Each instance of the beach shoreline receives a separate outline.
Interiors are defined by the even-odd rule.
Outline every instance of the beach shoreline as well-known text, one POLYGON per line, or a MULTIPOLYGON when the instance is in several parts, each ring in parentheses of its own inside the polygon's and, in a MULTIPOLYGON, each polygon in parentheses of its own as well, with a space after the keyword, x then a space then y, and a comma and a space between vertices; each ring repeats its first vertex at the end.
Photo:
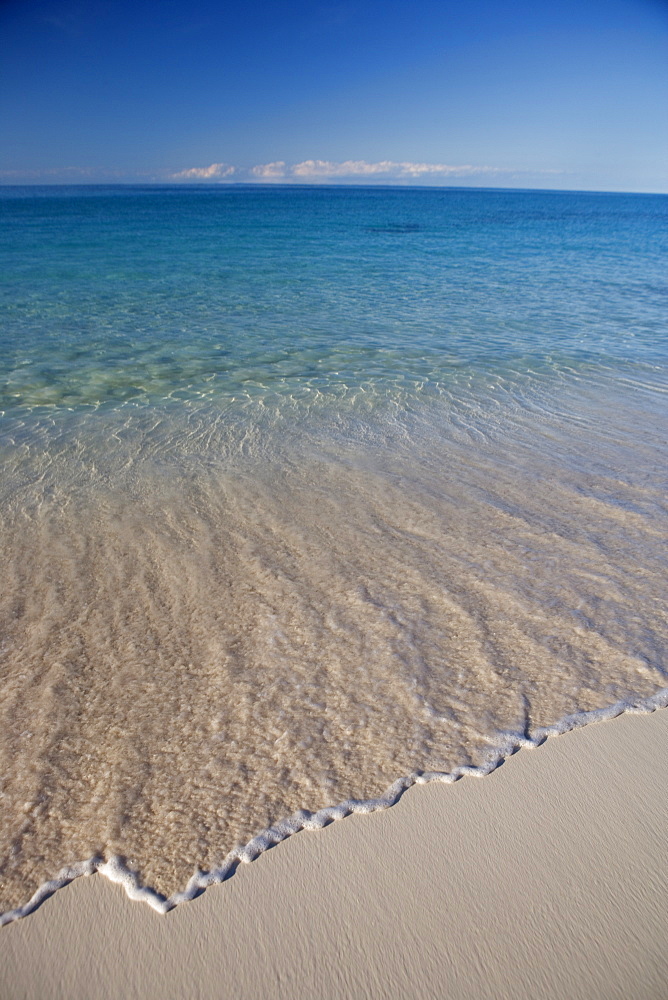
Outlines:
POLYGON ((6 997, 284 997, 311 990, 321 997, 444 996, 462 998, 617 997, 659 1000, 668 970, 664 944, 668 927, 668 901, 663 864, 668 846, 668 711, 658 710, 649 715, 627 714, 552 738, 537 750, 518 752, 481 781, 459 781, 447 788, 437 782, 408 790, 391 810, 351 817, 310 835, 292 836, 238 870, 234 877, 160 918, 103 878, 79 878, 49 899, 35 912, 0 931, 1 987, 6 997))
POLYGON ((3 913, 21 906, 64 866, 99 855, 124 857, 143 883, 166 897, 184 891, 196 868, 217 872, 231 850, 302 810, 373 800, 417 768, 436 774, 485 763, 500 741, 518 739, 571 715, 650 696, 666 683, 665 540, 665 352, 661 345, 664 199, 546 193, 287 190, 182 193, 130 188, 111 197, 79 190, 2 201, 7 220, 1 450, 0 545, 3 551, 0 853, 3 913))

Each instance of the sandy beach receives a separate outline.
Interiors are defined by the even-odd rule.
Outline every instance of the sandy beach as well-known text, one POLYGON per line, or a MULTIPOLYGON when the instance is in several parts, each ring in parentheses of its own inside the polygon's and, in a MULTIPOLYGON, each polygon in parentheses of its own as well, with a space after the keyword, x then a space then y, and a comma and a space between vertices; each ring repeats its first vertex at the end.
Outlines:
POLYGON ((668 5, 594 0, 397 4, 372 0, 308 4, 53 0, 0 4, 2 66, 0 180, 0 1000, 668 1000, 668 609, 666 579, 668 431, 668 160, 661 128, 668 90, 668 5))
POLYGON ((5 998, 278 998, 308 995, 330 998, 443 997, 454 998, 540 998, 656 1000, 664 996, 668 970, 668 896, 665 865, 668 849, 668 711, 660 710, 650 715, 626 715, 548 740, 540 749, 519 751, 488 777, 411 788, 390 811, 346 818, 318 832, 297 834, 238 871, 231 879, 161 918, 99 875, 79 879, 47 900, 37 912, 0 932, 0 991, 5 998))

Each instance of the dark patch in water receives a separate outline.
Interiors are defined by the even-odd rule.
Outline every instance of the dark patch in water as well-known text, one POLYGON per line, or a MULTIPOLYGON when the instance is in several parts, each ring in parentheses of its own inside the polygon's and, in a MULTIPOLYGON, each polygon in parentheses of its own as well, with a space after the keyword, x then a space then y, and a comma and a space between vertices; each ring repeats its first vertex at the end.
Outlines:
POLYGON ((397 235, 419 231, 421 227, 417 224, 413 223, 406 223, 402 224, 398 223, 396 224, 392 224, 380 226, 371 226, 365 227, 365 232, 389 234, 397 234, 397 235))

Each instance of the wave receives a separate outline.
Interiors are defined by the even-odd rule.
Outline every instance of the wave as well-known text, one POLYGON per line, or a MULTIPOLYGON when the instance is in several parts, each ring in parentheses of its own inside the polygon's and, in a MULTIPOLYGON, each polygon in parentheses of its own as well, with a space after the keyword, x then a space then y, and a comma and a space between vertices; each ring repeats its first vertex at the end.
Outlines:
POLYGON ((36 911, 50 896, 77 878, 97 873, 122 886, 131 900, 145 903, 158 913, 164 915, 180 904, 194 899, 211 886, 225 881, 233 875, 239 864, 251 863, 268 850, 295 834, 305 830, 319 830, 333 822, 354 814, 367 814, 393 807, 409 787, 435 782, 451 784, 463 777, 485 777, 500 766, 506 759, 522 749, 535 749, 551 737, 558 736, 597 722, 609 721, 623 714, 648 714, 668 706, 668 686, 651 696, 631 701, 619 701, 607 707, 571 714, 551 726, 537 728, 531 733, 508 733, 488 755, 484 763, 478 766, 460 765, 448 772, 415 772, 394 781, 381 797, 367 800, 350 800, 312 812, 301 810, 259 833, 244 846, 231 851, 220 866, 210 871, 197 871, 182 890, 166 897, 151 887, 142 884, 137 874, 128 867, 120 856, 115 855, 108 858, 97 856, 63 867, 54 878, 44 882, 26 904, 0 914, 0 927, 21 919, 36 911))

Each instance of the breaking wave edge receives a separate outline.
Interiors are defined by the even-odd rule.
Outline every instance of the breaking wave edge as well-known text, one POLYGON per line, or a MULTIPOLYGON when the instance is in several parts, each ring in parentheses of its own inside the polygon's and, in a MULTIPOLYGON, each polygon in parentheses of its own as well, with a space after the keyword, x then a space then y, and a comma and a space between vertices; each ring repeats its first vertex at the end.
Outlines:
POLYGON ((508 732, 490 751, 484 763, 478 766, 461 765, 448 772, 414 772, 393 782, 381 797, 367 800, 350 800, 312 812, 301 810, 256 835, 244 846, 231 851, 220 866, 210 871, 196 871, 184 888, 167 898, 149 886, 143 885, 137 873, 128 868, 123 859, 117 855, 105 858, 98 855, 63 867, 54 878, 44 882, 26 904, 0 914, 0 927, 30 915, 54 893, 77 878, 97 873, 123 886, 130 900, 144 902, 159 914, 166 914, 180 904, 194 899, 211 886, 225 881, 233 875, 238 865, 252 862, 269 849, 302 830, 319 830, 333 822, 354 814, 366 814, 386 809, 396 804, 406 790, 413 786, 432 782, 453 783, 463 777, 485 777, 520 749, 536 749, 550 737, 558 736, 593 723, 611 720, 623 714, 647 714, 668 707, 668 686, 646 698, 620 701, 608 707, 575 713, 550 726, 538 728, 530 733, 508 732))

